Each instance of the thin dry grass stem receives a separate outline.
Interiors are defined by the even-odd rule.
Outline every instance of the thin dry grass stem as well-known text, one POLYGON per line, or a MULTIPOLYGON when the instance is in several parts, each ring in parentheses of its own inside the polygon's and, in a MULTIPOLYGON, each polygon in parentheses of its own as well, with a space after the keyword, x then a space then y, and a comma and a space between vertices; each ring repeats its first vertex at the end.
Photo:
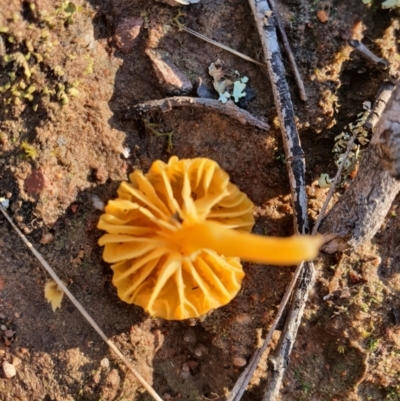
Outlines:
POLYGON ((243 59, 251 62, 260 66, 266 67, 266 64, 252 58, 229 47, 211 39, 191 29, 184 26, 183 25, 180 29, 207 42, 225 50, 243 59))
POLYGON ((295 286, 304 263, 302 262, 297 267, 290 283, 289 284, 281 301, 276 315, 274 320, 262 345, 262 346, 255 351, 245 369, 241 374, 235 385, 228 396, 227 401, 240 401, 245 391, 247 386, 251 379, 263 355, 270 343, 274 332, 280 321, 295 286))
POLYGON ((1 203, 0 205, 0 210, 11 225, 28 248, 38 260, 57 284, 59 287, 67 296, 88 322, 105 342, 123 362, 152 397, 155 401, 163 401, 162 399, 148 383, 144 379, 132 365, 113 342, 109 340, 101 329, 84 308, 77 300, 60 279, 43 257, 28 240, 26 237, 18 228, 14 223, 1 203))

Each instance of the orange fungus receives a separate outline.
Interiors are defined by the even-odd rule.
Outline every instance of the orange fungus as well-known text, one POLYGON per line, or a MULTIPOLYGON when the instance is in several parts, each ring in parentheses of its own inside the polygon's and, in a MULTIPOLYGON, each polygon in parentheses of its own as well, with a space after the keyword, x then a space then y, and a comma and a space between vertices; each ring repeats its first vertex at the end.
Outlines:
POLYGON ((119 297, 126 302, 142 306, 150 315, 175 320, 201 316, 212 309, 225 305, 233 299, 240 289, 244 274, 239 258, 250 261, 280 265, 291 265, 316 256, 321 242, 320 237, 298 236, 287 238, 266 237, 250 234, 254 222, 252 202, 236 186, 229 182, 229 175, 215 162, 206 158, 184 159, 180 160, 174 155, 167 164, 159 160, 154 162, 149 172, 144 175, 139 169, 130 174, 130 182, 124 182, 119 186, 117 199, 109 201, 97 227, 108 232, 99 239, 99 244, 104 247, 103 259, 111 265, 114 272, 113 283, 117 288, 119 297))

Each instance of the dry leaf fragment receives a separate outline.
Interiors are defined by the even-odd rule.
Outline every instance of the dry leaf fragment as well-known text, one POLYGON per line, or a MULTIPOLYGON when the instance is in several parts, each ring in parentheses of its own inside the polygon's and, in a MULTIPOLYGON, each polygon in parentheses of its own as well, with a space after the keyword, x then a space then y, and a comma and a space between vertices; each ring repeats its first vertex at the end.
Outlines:
POLYGON ((56 282, 52 280, 49 280, 45 285, 44 289, 45 295, 45 297, 49 303, 51 303, 52 308, 55 313, 56 309, 61 307, 61 304, 64 293, 58 286, 56 282))
POLYGON ((330 188, 333 182, 333 179, 330 178, 328 174, 321 174, 321 175, 318 181, 318 184, 320 188, 330 188))
POLYGON ((317 16, 320 21, 320 22, 324 23, 328 21, 329 20, 329 16, 327 12, 328 11, 322 10, 320 10, 317 12, 317 16))
POLYGON ((40 241, 41 244, 47 244, 54 240, 54 235, 50 233, 44 233, 40 241))

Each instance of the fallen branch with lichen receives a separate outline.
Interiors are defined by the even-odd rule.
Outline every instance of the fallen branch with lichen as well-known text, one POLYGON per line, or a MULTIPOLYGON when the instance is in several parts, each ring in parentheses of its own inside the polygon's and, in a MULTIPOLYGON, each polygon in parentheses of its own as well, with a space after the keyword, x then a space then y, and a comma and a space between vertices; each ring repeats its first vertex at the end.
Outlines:
POLYGON ((400 190, 400 139, 400 85, 398 84, 394 90, 377 126, 373 131, 373 136, 360 164, 359 171, 349 187, 334 206, 324 218, 319 231, 326 235, 329 239, 322 249, 326 252, 331 253, 349 248, 356 248, 366 241, 372 238, 380 227, 391 206, 394 199, 400 190))
POLYGON ((228 102, 225 104, 213 99, 189 97, 183 96, 177 96, 175 97, 167 98, 156 100, 152 100, 132 106, 130 110, 124 117, 126 119, 136 119, 143 118, 147 113, 158 110, 164 113, 170 111, 174 108, 191 107, 219 113, 227 116, 245 125, 248 124, 263 130, 268 130, 269 126, 267 123, 255 117, 245 110, 238 107, 232 102, 228 102))

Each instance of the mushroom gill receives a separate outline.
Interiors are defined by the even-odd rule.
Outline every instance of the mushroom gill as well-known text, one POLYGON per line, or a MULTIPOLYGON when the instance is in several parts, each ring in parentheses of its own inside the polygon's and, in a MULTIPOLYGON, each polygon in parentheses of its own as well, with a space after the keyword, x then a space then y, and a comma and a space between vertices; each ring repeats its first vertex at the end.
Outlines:
POLYGON ((99 238, 99 245, 104 246, 103 259, 111 265, 113 272, 113 284, 117 287, 118 295, 123 301, 141 306, 151 315, 173 320, 179 320, 203 315, 210 310, 227 304, 234 298, 240 289, 244 274, 239 258, 250 261, 280 265, 290 265, 316 256, 322 240, 318 237, 301 236, 286 238, 263 237, 249 233, 254 223, 252 202, 236 186, 229 182, 229 175, 215 162, 206 158, 184 159, 180 160, 174 156, 167 162, 155 161, 146 175, 136 169, 130 176, 130 182, 122 182, 118 190, 118 199, 109 201, 97 226, 108 233, 99 238))

